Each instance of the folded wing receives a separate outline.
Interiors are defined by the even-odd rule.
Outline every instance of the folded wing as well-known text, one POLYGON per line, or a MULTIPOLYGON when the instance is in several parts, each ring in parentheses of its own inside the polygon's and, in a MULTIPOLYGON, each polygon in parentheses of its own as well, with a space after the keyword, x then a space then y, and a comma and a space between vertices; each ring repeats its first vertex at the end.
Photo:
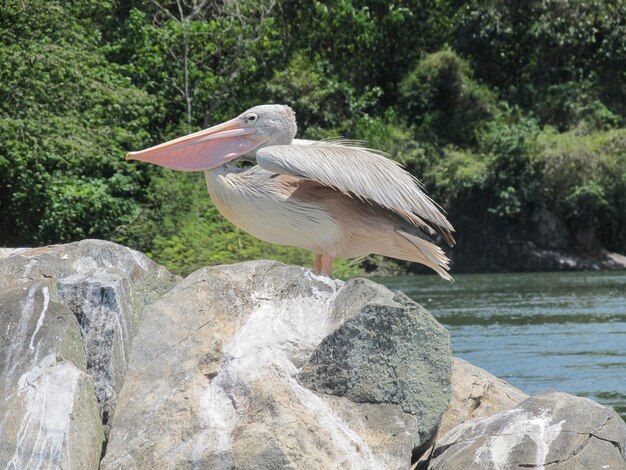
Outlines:
POLYGON ((256 154, 257 163, 261 168, 276 173, 289 175, 316 181, 352 197, 377 204, 396 213, 413 224, 427 230, 430 234, 439 233, 451 246, 455 243, 452 234, 454 230, 436 203, 421 190, 418 180, 406 171, 396 162, 372 150, 342 142, 295 141, 290 145, 276 145, 259 149, 256 154))

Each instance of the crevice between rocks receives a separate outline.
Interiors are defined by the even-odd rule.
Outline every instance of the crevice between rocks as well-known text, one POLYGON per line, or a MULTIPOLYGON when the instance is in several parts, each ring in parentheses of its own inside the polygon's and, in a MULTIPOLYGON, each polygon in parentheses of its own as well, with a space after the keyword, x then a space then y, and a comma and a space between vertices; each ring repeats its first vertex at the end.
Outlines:
POLYGON ((426 452, 430 449, 430 453, 419 465, 415 466, 415 470, 426 470, 428 466, 431 459, 433 453, 436 435, 435 433, 432 438, 412 450, 411 461, 411 468, 422 458, 423 458, 426 452))
POLYGON ((127 364, 126 354, 133 336, 133 318, 136 314, 131 301, 124 301, 124 281, 110 283, 105 281, 101 281, 90 279, 81 279, 76 282, 59 282, 58 287, 59 297, 76 319, 80 328, 86 363, 86 373, 91 376, 104 436, 101 452, 101 459, 105 455, 110 432, 110 427, 117 401, 117 394, 124 381, 127 364), (116 348, 118 354, 123 357, 116 366, 116 348))

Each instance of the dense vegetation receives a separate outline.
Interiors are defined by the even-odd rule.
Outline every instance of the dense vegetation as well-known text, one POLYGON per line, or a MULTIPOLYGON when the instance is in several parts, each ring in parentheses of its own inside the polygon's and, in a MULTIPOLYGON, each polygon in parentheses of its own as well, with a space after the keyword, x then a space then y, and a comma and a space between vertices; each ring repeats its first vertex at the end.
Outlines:
MULTIPOLYGON (((262 257, 307 264, 310 255, 294 248, 271 246, 252 238, 226 222, 210 203, 201 174, 184 174, 124 161, 124 154, 232 117, 251 106, 267 102, 287 103, 296 110, 301 136, 315 138, 334 136, 362 139, 406 165, 448 211, 459 232, 459 250, 493 252, 493 245, 473 243, 483 232, 503 234, 506 243, 525 238, 558 248, 593 251, 601 246, 623 252, 626 239, 626 3, 620 0, 436 1, 169 0, 135 1, 95 0, 55 1, 47 0, 0 1, 0 245, 34 245, 97 237, 119 241, 146 252, 178 273, 186 273, 199 266, 262 257), (556 244, 535 233, 537 213, 552 216, 567 236, 556 244)), ((380 262, 376 259, 341 264, 343 274, 380 262)))

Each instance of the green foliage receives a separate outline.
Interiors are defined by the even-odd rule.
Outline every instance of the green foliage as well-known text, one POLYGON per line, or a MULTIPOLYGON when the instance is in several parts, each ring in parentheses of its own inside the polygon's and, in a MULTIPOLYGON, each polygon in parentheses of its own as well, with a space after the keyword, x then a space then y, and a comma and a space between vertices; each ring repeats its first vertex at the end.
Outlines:
POLYGON ((277 25, 281 31, 288 57, 292 57, 301 51, 317 54, 322 63, 328 64, 330 73, 340 81, 349 83, 358 96, 367 95, 377 88, 384 91, 386 104, 392 104, 397 84, 412 67, 423 52, 435 50, 445 43, 451 31, 454 5, 447 1, 424 2, 412 0, 337 0, 327 1, 292 0, 282 2, 277 13, 277 25))
POLYGON ((130 219, 140 208, 135 200, 143 185, 141 175, 129 171, 122 158, 125 149, 142 144, 148 135, 145 116, 151 113, 151 100, 145 92, 132 87, 122 68, 107 62, 98 50, 99 33, 92 25, 80 22, 62 4, 40 1, 3 5, 0 23, 0 192, 1 219, 0 224, 0 242, 6 244, 36 244, 74 240, 87 236, 109 238, 116 226, 130 219))
POLYGON ((67 177, 60 175, 51 179, 46 189, 46 196, 49 200, 45 211, 41 215, 38 228, 41 234, 54 234, 54 240, 65 241, 87 238, 111 237, 113 228, 128 220, 138 209, 136 202, 124 195, 138 193, 138 185, 131 182, 129 178, 120 173, 108 179, 90 178, 74 175, 67 177), (123 187, 130 184, 132 187, 123 187))
POLYGON ((493 198, 488 211, 503 219, 511 219, 523 212, 529 212, 533 207, 541 188, 540 174, 542 169, 542 163, 538 156, 536 145, 536 139, 539 132, 539 128, 534 120, 518 116, 516 112, 508 112, 501 115, 489 124, 479 138, 480 149, 488 156, 488 173, 485 184, 493 198))
POLYGON ((589 0, 533 0, 525 2, 512 2, 508 0, 498 0, 487 2, 474 0, 464 3, 457 14, 453 43, 455 50, 470 58, 479 77, 499 89, 508 102, 533 111, 543 123, 551 124, 562 130, 574 127, 585 114, 583 110, 603 107, 612 114, 608 121, 601 119, 600 126, 613 125, 618 121, 623 124, 626 112, 626 3, 619 1, 589 0))
MULTIPOLYGON (((302 250, 262 243, 227 222, 210 202, 201 175, 180 174, 122 160, 125 151, 138 149, 217 123, 261 102, 283 102, 295 108, 301 136, 311 138, 343 137, 361 140, 397 160, 424 183, 429 193, 448 211, 456 225, 467 211, 484 214, 480 222, 498 227, 527 229, 532 212, 547 207, 575 233, 592 230, 602 245, 622 252, 626 242, 626 140, 623 127, 626 122, 626 2, 610 0, 440 1, 436 2, 364 0, 301 1, 241 0, 222 2, 155 0, 150 2, 101 0, 57 1, 30 0, 0 3, 0 245, 18 245, 63 242, 88 237, 113 238, 145 251, 174 271, 185 274, 201 266, 265 257, 308 266, 311 255, 302 250)), ((380 258, 338 262, 336 272, 345 277, 382 265, 380 258)))
POLYGON ((152 116, 152 126, 167 135, 176 135, 230 117, 257 103, 257 98, 262 92, 261 84, 271 77, 271 64, 280 51, 280 43, 276 37, 273 17, 265 15, 266 2, 207 2, 204 9, 194 9, 195 2, 182 2, 180 11, 176 2, 159 1, 129 9, 127 22, 121 27, 113 55, 127 63, 135 84, 156 98, 158 112, 152 116))
POLYGON ((575 186, 570 194, 569 193, 564 201, 564 206, 568 209, 567 214, 567 219, 577 225, 597 225, 599 214, 602 214, 609 204, 606 198, 605 191, 601 185, 594 181, 583 182, 575 186))
POLYGON ((452 147, 444 148, 439 165, 432 165, 424 175, 429 187, 436 188, 434 196, 439 203, 445 207, 453 207, 466 195, 474 190, 484 188, 488 175, 488 161, 484 155, 470 152, 457 150, 452 147))
POLYGON ((495 94, 486 87, 474 81, 472 72, 468 63, 451 50, 444 50, 426 56, 403 80, 399 85, 400 103, 408 120, 414 124, 422 138, 461 145, 476 144, 476 133, 488 119, 493 118, 496 106, 495 94))
POLYGON ((545 167, 543 183, 548 207, 568 223, 572 231, 595 230, 599 239, 608 247, 618 251, 623 249, 626 243, 626 130, 621 129, 608 132, 579 135, 574 132, 559 134, 549 130, 541 134, 538 141, 538 150, 545 160, 545 167))
POLYGON ((378 91, 374 90, 359 97, 355 95, 355 91, 347 82, 341 82, 329 73, 327 64, 323 64, 318 57, 310 58, 302 52, 295 55, 284 70, 277 71, 272 79, 268 83, 269 102, 288 103, 296 112, 299 127, 311 138, 320 138, 336 136, 343 134, 353 127, 356 117, 374 103, 377 97, 378 91))

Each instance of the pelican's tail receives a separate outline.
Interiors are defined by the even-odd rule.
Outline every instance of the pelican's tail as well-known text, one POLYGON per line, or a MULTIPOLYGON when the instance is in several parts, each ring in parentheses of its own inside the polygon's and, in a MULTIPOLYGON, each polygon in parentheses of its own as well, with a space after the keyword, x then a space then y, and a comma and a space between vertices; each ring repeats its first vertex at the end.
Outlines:
POLYGON ((449 259, 440 247, 430 242, 419 237, 400 230, 395 231, 410 243, 417 250, 405 250, 403 259, 420 263, 429 267, 439 274, 442 278, 451 282, 455 282, 448 272, 449 268, 449 259))

